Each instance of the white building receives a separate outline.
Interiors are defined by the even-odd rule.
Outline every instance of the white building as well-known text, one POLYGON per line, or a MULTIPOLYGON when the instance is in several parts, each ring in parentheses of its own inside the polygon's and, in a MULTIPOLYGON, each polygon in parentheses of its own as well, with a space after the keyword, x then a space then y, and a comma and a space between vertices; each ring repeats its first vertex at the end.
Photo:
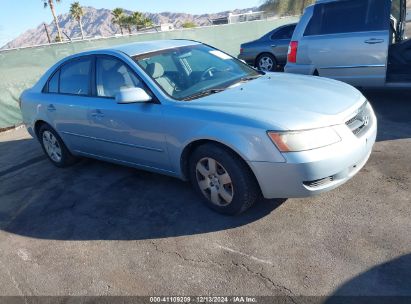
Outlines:
POLYGON ((174 25, 171 23, 165 23, 160 25, 160 30, 163 31, 170 31, 174 30, 174 25))

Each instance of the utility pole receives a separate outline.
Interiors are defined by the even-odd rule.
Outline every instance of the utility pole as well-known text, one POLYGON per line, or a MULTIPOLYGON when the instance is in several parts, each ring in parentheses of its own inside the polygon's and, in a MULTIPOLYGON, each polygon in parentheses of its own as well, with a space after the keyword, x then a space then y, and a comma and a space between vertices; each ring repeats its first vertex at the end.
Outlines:
POLYGON ((51 40, 48 30, 46 23, 43 23, 47 36, 49 45, 51 42, 51 40))

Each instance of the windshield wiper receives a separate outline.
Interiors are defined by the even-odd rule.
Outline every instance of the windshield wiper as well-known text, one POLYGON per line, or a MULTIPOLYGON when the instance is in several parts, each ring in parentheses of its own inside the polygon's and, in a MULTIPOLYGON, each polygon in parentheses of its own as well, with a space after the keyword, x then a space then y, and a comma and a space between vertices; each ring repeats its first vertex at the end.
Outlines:
POLYGON ((263 75, 258 74, 260 75, 248 76, 240 78, 239 82, 240 81, 241 82, 245 82, 253 80, 261 77, 263 75))
POLYGON ((199 98, 224 91, 227 88, 212 88, 214 89, 210 89, 204 90, 189 96, 183 99, 184 101, 188 101, 199 98))
POLYGON ((232 83, 229 87, 233 87, 238 84, 241 83, 247 82, 261 77, 263 75, 259 74, 261 75, 248 76, 242 77, 238 79, 233 82, 232 83))
POLYGON ((260 74, 257 74, 259 75, 247 76, 243 77, 235 81, 234 84, 232 84, 227 87, 221 88, 217 88, 207 89, 194 94, 187 97, 182 100, 187 101, 207 96, 213 94, 221 92, 231 87, 235 84, 241 82, 247 82, 258 78, 264 75, 260 74))

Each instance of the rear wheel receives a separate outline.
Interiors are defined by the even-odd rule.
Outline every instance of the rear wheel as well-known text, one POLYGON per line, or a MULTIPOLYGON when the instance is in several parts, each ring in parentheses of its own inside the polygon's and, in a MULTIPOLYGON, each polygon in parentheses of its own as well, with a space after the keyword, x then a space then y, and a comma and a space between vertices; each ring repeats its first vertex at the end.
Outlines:
POLYGON ((272 72, 276 71, 277 67, 277 62, 274 56, 270 54, 266 53, 262 54, 257 58, 257 68, 263 71, 268 71, 272 72))
POLYGON ((210 208, 224 214, 233 215, 241 213, 251 207, 260 196, 259 188, 254 176, 249 168, 239 156, 232 152, 218 145, 212 144, 206 144, 196 149, 190 159, 190 178, 193 185, 197 192, 203 197, 210 208))
POLYGON ((66 167, 71 165, 75 163, 76 159, 68 150, 64 143, 58 134, 49 125, 45 124, 40 127, 38 134, 39 136, 40 142, 44 151, 46 155, 53 164, 58 167, 66 167))

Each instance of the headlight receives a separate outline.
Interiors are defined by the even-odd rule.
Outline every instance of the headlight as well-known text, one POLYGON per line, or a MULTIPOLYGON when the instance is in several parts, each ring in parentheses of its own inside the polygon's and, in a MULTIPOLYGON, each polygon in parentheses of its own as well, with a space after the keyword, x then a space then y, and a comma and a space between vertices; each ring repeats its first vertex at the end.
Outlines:
POLYGON ((294 152, 310 150, 327 146, 334 144, 341 141, 341 139, 337 133, 331 128, 322 128, 320 129, 315 129, 303 131, 277 132, 273 131, 269 131, 268 135, 273 142, 281 152, 294 152))

